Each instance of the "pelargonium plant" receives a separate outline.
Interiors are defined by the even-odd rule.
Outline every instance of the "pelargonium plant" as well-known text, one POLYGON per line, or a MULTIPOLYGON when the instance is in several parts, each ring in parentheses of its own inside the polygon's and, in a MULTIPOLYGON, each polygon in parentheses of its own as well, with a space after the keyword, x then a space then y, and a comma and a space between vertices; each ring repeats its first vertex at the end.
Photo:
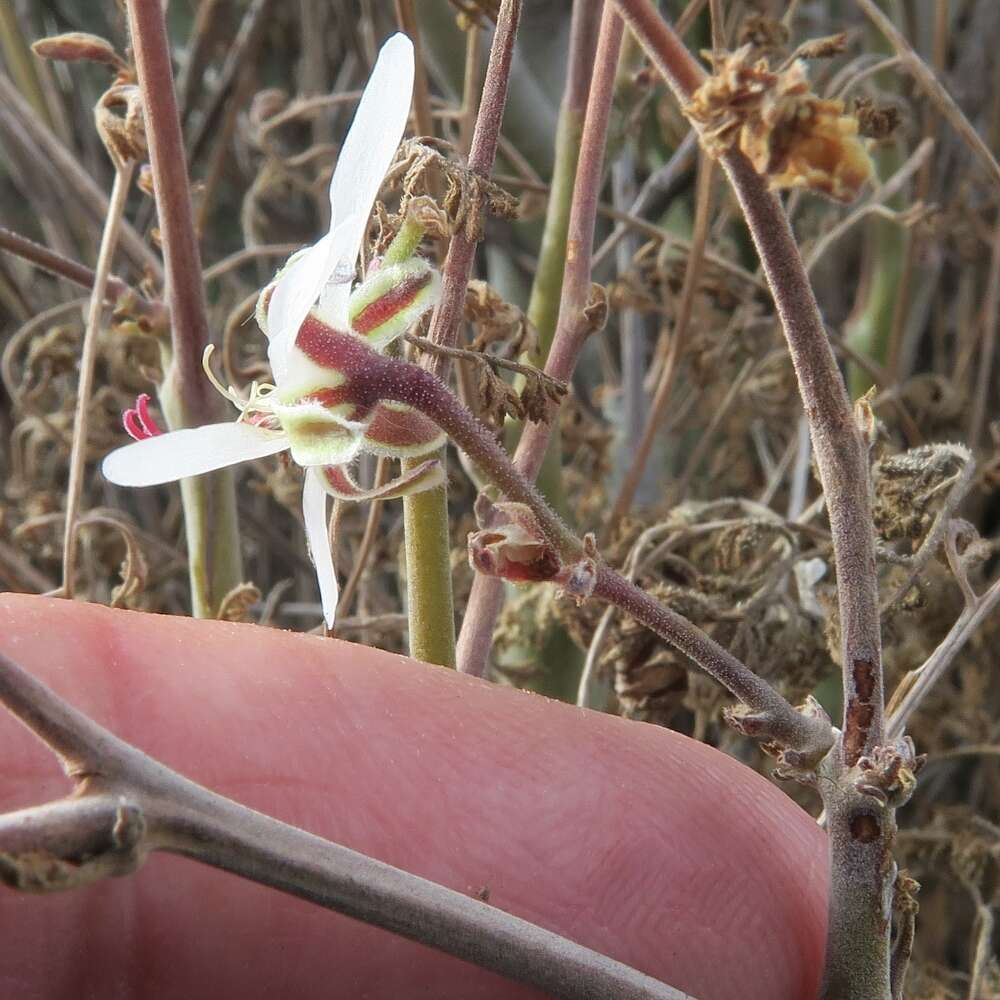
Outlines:
MULTIPOLYGON (((255 299, 272 377, 241 392, 213 374, 200 252, 182 130, 162 2, 122 0, 131 33, 125 57, 109 41, 73 30, 35 47, 44 58, 98 63, 114 74, 96 117, 115 175, 107 202, 47 126, 53 89, 25 63, 18 13, 0 20, 5 56, 35 107, 0 70, 0 132, 29 154, 9 175, 30 178, 32 151, 104 218, 94 271, 2 228, 0 247, 89 290, 69 464, 23 529, 63 525, 62 583, 54 592, 29 559, 0 542, 0 574, 72 599, 77 528, 98 524, 121 532, 133 567, 150 536, 113 511, 81 512, 105 311, 112 304, 118 328, 159 337, 161 430, 143 393, 121 419, 133 441, 103 458, 105 479, 132 488, 180 481, 194 615, 227 618, 271 611, 241 574, 240 516, 229 466, 284 453, 303 470, 302 516, 327 626, 334 627, 339 597, 327 515, 330 497, 343 502, 403 497, 407 613, 386 615, 410 644, 410 659, 257 626, 184 622, 37 598, 0 599, 0 701, 58 754, 76 788, 68 797, 0 815, 0 880, 19 891, 53 893, 136 871, 154 851, 169 851, 235 873, 560 997, 667 1000, 901 1000, 915 937, 917 881, 897 865, 897 812, 912 800, 924 762, 906 728, 959 652, 996 617, 1000 584, 973 585, 998 544, 955 515, 966 493, 996 479, 995 455, 975 478, 986 433, 1000 271, 1000 239, 980 224, 993 248, 988 280, 958 281, 967 316, 970 288, 987 288, 981 339, 961 343, 955 373, 980 368, 967 426, 972 447, 927 444, 887 453, 881 401, 850 398, 834 345, 867 377, 897 377, 907 355, 950 353, 931 307, 919 318, 908 293, 926 264, 925 206, 896 209, 908 184, 931 193, 938 122, 894 175, 872 183, 900 150, 879 149, 900 113, 842 96, 898 68, 909 72, 972 155, 942 145, 946 165, 969 159, 994 183, 1000 166, 960 107, 874 0, 854 3, 897 53, 874 68, 853 56, 836 72, 809 74, 808 61, 840 57, 855 41, 848 31, 789 47, 789 27, 811 4, 772 20, 760 4, 686 3, 682 20, 704 13, 714 50, 699 63, 651 0, 578 0, 572 6, 566 79, 549 185, 507 135, 513 185, 544 196, 546 217, 525 314, 506 289, 470 296, 485 215, 511 217, 513 201, 492 177, 518 47, 551 54, 550 39, 518 39, 522 0, 456 3, 467 42, 462 108, 441 108, 442 70, 424 50, 430 85, 415 87, 415 45, 401 33, 384 42, 336 158, 327 233, 292 256, 255 299), (120 724, 143 743, 164 726, 217 769, 297 788, 324 838, 245 806, 174 772, 75 710, 9 656, 56 680, 80 648, 85 669, 108 670, 120 724), (866 343, 831 338, 810 275, 830 246, 866 217, 882 225, 914 227, 904 271, 890 273, 880 244, 859 258, 881 316, 866 343), (619 435, 613 470, 600 469, 603 429, 579 438, 596 481, 566 497, 559 434, 580 431, 558 408, 597 337, 609 392, 591 399, 619 435), (486 674, 509 585, 531 587, 506 629, 545 671, 580 684, 573 709, 455 676, 486 674), (466 459, 478 529, 466 539, 473 578, 456 645, 445 439, 466 459), (810 816, 759 774, 718 751, 728 727, 758 743, 755 764, 817 798, 810 816), (128 195, 148 154, 162 255, 127 223, 128 195), (368 253, 368 222, 383 185, 403 187, 394 236, 368 253), (680 706, 698 739, 608 716, 680 706), (402 461, 395 479, 363 488, 350 467, 362 452, 402 461), (242 698, 237 722, 192 696, 221 661, 219 691, 242 698), (690 243, 671 234, 681 202, 648 220, 650 198, 684 199, 693 186, 690 243), (430 219, 448 247, 439 273, 418 251, 430 219), (862 204, 833 224, 814 209, 814 195, 862 204), (887 699, 882 640, 907 630, 889 661, 901 678, 887 699), (597 215, 611 188, 616 224, 597 252, 597 215), (607 184, 616 100, 629 124, 607 184), (619 236, 615 289, 592 284, 619 236), (673 93, 677 115, 663 112, 643 57, 673 93), (111 274, 117 245, 127 251, 137 287, 111 274), (639 309, 651 308, 663 328, 658 346, 645 339, 639 309), (514 452, 472 411, 475 406, 509 426, 514 452), (635 508, 647 476, 672 500, 635 508), (827 678, 840 671, 843 711, 835 724, 827 678), (337 778, 326 784, 327 758, 299 738, 320 732, 337 778), (403 336, 436 361, 419 365, 396 348, 403 336), (277 753, 267 725, 300 724, 277 753), (817 240, 805 262, 788 216, 817 240), (480 31, 493 32, 479 101, 480 31), (734 701, 705 695, 699 670, 720 684, 734 701), (421 137, 396 156, 412 111, 421 137), (521 395, 498 376, 504 363, 526 381, 521 395), (602 336, 609 311, 619 314, 619 338, 602 336), (583 665, 568 650, 571 635, 589 646, 583 665), (925 628, 927 595, 945 598, 925 628), (462 370, 453 393, 447 364, 478 365, 462 370), (653 448, 671 436, 672 467, 653 448), (556 511, 575 509, 581 536, 556 511), (65 510, 48 499, 67 481, 65 510), (214 389, 238 412, 227 422, 214 389), (234 736, 212 756, 226 721, 234 736), (410 335, 432 308, 425 338, 410 335), (463 347, 463 321, 480 328, 463 347), (718 198, 723 173, 735 199, 718 198)), ((473 982, 421 954, 405 970, 346 920, 330 937, 334 962, 377 979, 371 995, 507 998, 509 986, 485 975, 473 982)), ((967 846, 997 832, 983 821, 951 862, 976 904, 978 935, 967 995, 984 997, 995 974, 989 852, 967 846)), ((276 4, 248 3, 234 58, 211 101, 245 72, 276 4)), ((49 928, 4 950, 0 969, 57 951, 73 936, 49 928)), ((304 64, 323 60, 322 42, 350 21, 346 4, 321 37, 308 35, 314 4, 299 4, 304 64)), ((398 25, 433 42, 435 4, 397 0, 398 25)), ((989 21, 980 2, 967 19, 934 18, 934 53, 944 59, 963 25, 989 21)), ((903 381, 883 394, 910 443, 921 437, 903 381)), ((0 366, 8 387, 20 347, 52 348, 28 319, 0 366)), ((366 4, 356 46, 367 57, 390 5, 366 4)), ((139 968, 87 899, 73 915, 139 968)), ((524 262, 528 226, 495 247, 511 274, 524 262)), ((517 95, 536 130, 546 68, 517 95)), ((289 105, 285 119, 357 99, 339 93, 289 105)), ((376 548, 377 504, 359 544, 355 581, 376 548)), ((59 339, 46 391, 74 370, 59 339)), ((954 723, 961 736, 989 718, 979 703, 954 723)), ((2 299, 29 313, 6 268, 0 274, 2 299)), ((47 914, 24 904, 5 937, 47 914)), ((960 685, 985 704, 987 687, 971 669, 960 685)), ((86 212, 71 227, 60 234, 70 247, 88 232, 86 212)), ((938 821, 928 832, 934 855, 950 849, 938 821)), ((231 5, 201 4, 199 31, 231 5)), ((558 22, 566 5, 540 5, 530 16, 558 22)), ((987 756, 987 731, 957 753, 987 756)), ((123 587, 133 599, 147 582, 137 569, 123 587)), ((148 883, 141 907, 168 907, 148 883)), ((305 972, 298 996, 328 985, 305 972)), ((368 589, 354 624, 369 630, 368 589)), ((21 775, 19 748, 0 778, 21 775)), ((240 975, 247 946, 233 933, 240 975)))

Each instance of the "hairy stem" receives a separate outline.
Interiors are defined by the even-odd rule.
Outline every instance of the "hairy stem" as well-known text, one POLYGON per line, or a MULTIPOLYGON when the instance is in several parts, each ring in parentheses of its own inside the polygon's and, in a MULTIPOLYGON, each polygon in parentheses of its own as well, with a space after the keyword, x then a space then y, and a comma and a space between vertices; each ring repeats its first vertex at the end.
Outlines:
POLYGON ((76 536, 82 491, 93 380, 98 340, 110 273, 134 167, 134 160, 116 165, 108 213, 101 239, 81 353, 67 491, 63 547, 63 565, 62 592, 65 597, 72 598, 74 591, 76 560, 76 536))
MULTIPOLYGON (((549 506, 536 487, 519 470, 491 433, 435 375, 414 364, 366 351, 357 355, 347 373, 356 401, 364 405, 380 398, 406 403, 434 420, 508 499, 529 507, 544 539, 565 566, 589 556, 584 545, 549 506)), ((832 732, 828 720, 803 715, 733 655, 726 651, 694 624, 653 599, 608 566, 597 563, 594 595, 627 611, 688 656, 741 700, 753 714, 742 716, 738 722, 743 731, 772 740, 815 761, 831 748, 832 732)))
MULTIPOLYGON (((455 635, 450 554, 450 537, 446 487, 437 488, 403 498, 410 650, 414 657, 454 668, 456 661, 455 635)), ((513 56, 513 49, 521 8, 521 0, 503 0, 493 41, 468 161, 469 169, 485 179, 491 174, 499 140, 513 56)), ((464 310, 465 296, 474 261, 476 244, 459 230, 452 236, 442 271, 441 297, 431 321, 427 339, 446 347, 456 347, 464 310)), ((428 364, 444 376, 449 362, 445 355, 428 355, 428 364)), ((444 464, 446 455, 443 449, 438 459, 444 464)))
POLYGON ((624 965, 479 900, 408 873, 250 809, 182 777, 95 724, 0 653, 0 701, 60 757, 69 775, 82 783, 73 797, 0 817, 0 879, 14 888, 40 892, 74 888, 100 878, 135 871, 152 850, 167 850, 231 872, 422 943, 569 1000, 608 996, 628 1000, 685 1000, 686 995, 624 965))
MULTIPOLYGON (((170 311, 173 352, 159 400, 171 429, 194 426, 224 419, 222 399, 212 390, 202 370, 202 356, 209 339, 198 243, 193 220, 188 174, 174 88, 164 14, 160 4, 131 0, 127 8, 139 85, 142 92, 145 122, 165 264, 165 296, 170 311)), ((193 613, 200 618, 215 615, 225 595, 241 582, 242 572, 233 472, 226 470, 181 482, 187 540, 193 613)))
MULTIPOLYGON (((852 767, 884 742, 884 704, 879 613, 867 452, 786 215, 780 202, 742 153, 734 149, 720 159, 740 203, 781 321, 798 381, 829 514, 837 573, 844 691, 843 734, 832 757, 831 794, 824 793, 830 819, 832 880, 825 994, 828 1000, 841 997, 887 998, 891 924, 888 907, 894 870, 890 849, 895 825, 893 807, 874 808, 870 796, 853 794, 852 767)), ((704 79, 704 72, 648 0, 616 0, 632 30, 683 105, 704 79)))
POLYGON ((744 716, 740 724, 748 734, 779 742, 782 746, 795 748, 810 757, 817 758, 830 749, 833 739, 830 724, 820 717, 807 716, 795 710, 777 691, 684 617, 661 604, 623 576, 607 566, 601 565, 598 569, 594 595, 623 610, 689 657, 751 710, 754 716, 744 716))
MULTIPOLYGON (((546 374, 563 382, 570 379, 592 325, 584 313, 591 291, 590 279, 594 229, 614 83, 623 30, 621 21, 609 4, 603 11, 575 177, 565 240, 565 260, 557 323, 544 368, 546 374)), ((469 598, 460 644, 460 670, 480 676, 485 672, 492 633, 502 602, 502 581, 477 575, 469 598)), ((557 414, 551 411, 548 421, 526 425, 513 458, 518 471, 533 482, 541 469, 557 414)), ((567 100, 578 105, 582 83, 576 63, 585 61, 589 25, 577 23, 574 39, 581 48, 571 54, 571 75, 567 82, 567 100)))

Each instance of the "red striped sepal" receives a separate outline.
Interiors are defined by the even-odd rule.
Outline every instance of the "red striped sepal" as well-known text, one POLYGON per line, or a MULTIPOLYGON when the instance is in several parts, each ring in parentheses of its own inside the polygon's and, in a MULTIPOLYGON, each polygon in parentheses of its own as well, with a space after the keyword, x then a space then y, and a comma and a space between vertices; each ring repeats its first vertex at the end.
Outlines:
POLYGON ((323 469, 323 484, 328 493, 340 500, 356 502, 362 501, 395 499, 440 486, 444 481, 444 473, 442 463, 436 459, 431 459, 420 464, 382 485, 364 489, 357 484, 345 466, 330 466, 323 469))

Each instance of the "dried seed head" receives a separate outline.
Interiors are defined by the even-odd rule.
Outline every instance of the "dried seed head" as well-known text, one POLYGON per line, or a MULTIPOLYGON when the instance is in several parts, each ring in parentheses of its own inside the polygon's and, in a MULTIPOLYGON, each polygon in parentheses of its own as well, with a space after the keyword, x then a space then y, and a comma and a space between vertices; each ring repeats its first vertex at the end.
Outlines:
POLYGON ((783 70, 772 70, 765 59, 751 61, 751 50, 748 44, 735 52, 709 54, 715 68, 685 107, 686 114, 699 126, 703 143, 710 154, 717 157, 736 147, 745 154, 758 172, 766 176, 772 189, 804 187, 844 202, 852 201, 873 173, 873 164, 858 134, 858 119, 845 113, 841 101, 822 100, 810 90, 804 62, 796 60, 783 70))
MULTIPOLYGON (((452 231, 461 231, 472 242, 478 242, 484 235, 482 216, 484 212, 495 216, 512 219, 518 217, 518 200, 494 183, 449 158, 427 141, 407 140, 401 144, 395 160, 386 177, 387 185, 401 187, 400 212, 405 213, 411 200, 419 196, 431 197, 440 177, 444 178, 446 188, 439 205, 447 215, 452 231)), ((448 150, 448 144, 434 139, 434 144, 448 150)))
POLYGON ((853 112, 858 121, 859 133, 862 137, 883 140, 891 137, 902 123, 903 115, 899 106, 895 104, 877 104, 869 98, 860 97, 853 101, 853 112))
POLYGON ((739 35, 740 45, 749 45, 755 50, 762 52, 780 50, 786 45, 789 39, 789 28, 780 20, 760 14, 753 13, 747 15, 740 26, 739 35))

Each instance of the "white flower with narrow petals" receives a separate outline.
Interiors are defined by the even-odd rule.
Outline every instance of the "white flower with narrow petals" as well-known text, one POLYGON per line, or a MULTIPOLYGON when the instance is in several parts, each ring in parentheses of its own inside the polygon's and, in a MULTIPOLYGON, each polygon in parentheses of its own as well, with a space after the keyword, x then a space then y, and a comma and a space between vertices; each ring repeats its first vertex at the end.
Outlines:
POLYGON ((330 186, 331 226, 319 241, 295 254, 260 296, 256 317, 266 335, 274 385, 252 385, 248 399, 231 388, 218 387, 241 411, 238 421, 162 433, 152 421, 145 396, 124 417, 125 428, 136 441, 107 455, 102 467, 106 479, 124 486, 157 485, 285 451, 304 469, 303 514, 306 536, 317 572, 325 621, 332 628, 338 599, 338 586, 327 533, 327 497, 349 500, 389 499, 437 486, 444 478, 440 463, 431 457, 383 486, 363 491, 345 468, 362 450, 392 457, 421 457, 436 451, 445 440, 438 427, 420 413, 390 401, 363 407, 350 400, 349 379, 337 366, 345 352, 382 350, 435 303, 439 278, 427 262, 413 254, 419 237, 401 233, 380 260, 373 262, 367 281, 352 287, 371 209, 407 124, 413 80, 413 48, 408 38, 397 33, 384 44, 342 146, 330 186))

